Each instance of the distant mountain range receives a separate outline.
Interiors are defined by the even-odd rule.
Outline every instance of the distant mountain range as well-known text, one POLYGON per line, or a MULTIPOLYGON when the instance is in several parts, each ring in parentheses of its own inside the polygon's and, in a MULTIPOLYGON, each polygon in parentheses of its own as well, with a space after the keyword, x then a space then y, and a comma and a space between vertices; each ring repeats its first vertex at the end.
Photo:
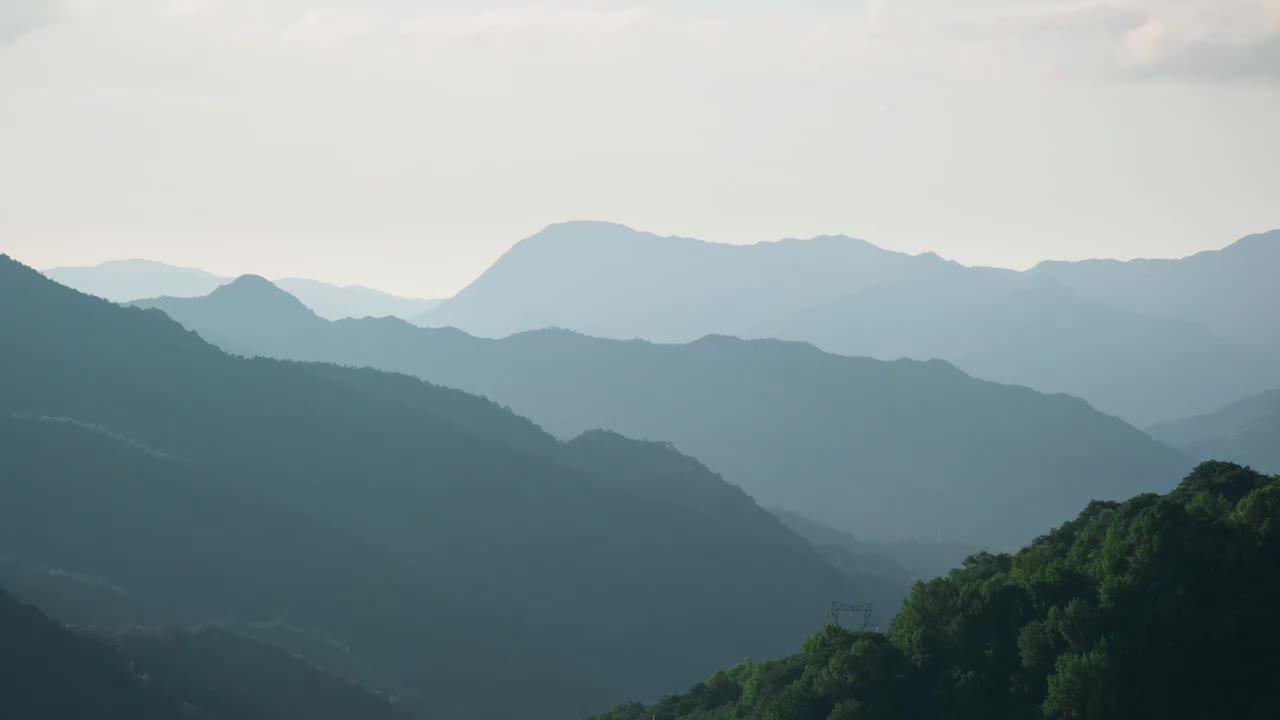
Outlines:
MULTIPOLYGON (((44 274, 60 283, 83 292, 115 302, 125 302, 144 297, 170 296, 175 297, 194 297, 206 295, 232 280, 199 269, 178 267, 145 260, 109 261, 92 267, 66 267, 47 270, 44 274)), ((285 278, 276 281, 279 286, 286 289, 322 317, 333 319, 352 317, 394 317, 415 318, 439 305, 439 300, 403 298, 377 290, 356 286, 341 287, 309 279, 285 278)))
MULTIPOLYGON (((400 375, 337 366, 230 357, 155 310, 121 307, 65 288, 8 258, 0 257, 0 393, 2 488, 0 532, 6 557, 27 567, 50 566, 120 587, 136 612, 240 622, 278 622, 334 639, 384 687, 405 688, 454 716, 484 718, 582 716, 590 706, 685 687, 721 663, 779 652, 821 623, 832 598, 870 598, 889 613, 906 589, 874 575, 858 579, 833 567, 811 546, 741 491, 670 447, 594 432, 564 443, 492 402, 400 375)), ((235 298, 244 282, 217 291, 235 298)))
POLYGON ((1227 248, 1179 260, 1052 262, 1027 272, 965 267, 932 254, 913 256, 887 251, 845 236, 734 246, 640 233, 615 224, 579 222, 555 225, 517 244, 469 287, 414 322, 431 327, 453 326, 484 337, 500 337, 527 330, 557 327, 608 338, 684 343, 711 334, 805 340, 831 352, 881 358, 945 359, 982 378, 1081 396, 1099 409, 1141 424, 1203 412, 1280 383, 1280 328, 1258 309, 1280 306, 1280 293, 1272 279, 1280 265, 1280 231, 1248 237, 1227 248))
POLYGON ((1280 265, 1280 229, 1245 237, 1220 250, 1206 251, 1181 259, 1091 260, 1076 262, 1044 262, 1030 271, 1030 275, 1052 277, 1083 297, 1137 312, 1174 318, 1198 324, 1239 345, 1280 351, 1280 323, 1275 322, 1270 309, 1280 307, 1280 287, 1273 278, 1280 265))
POLYGON ((973 379, 945 362, 886 361, 830 355, 805 344, 710 336, 683 346, 600 339, 557 330, 523 333, 500 340, 475 338, 455 329, 423 329, 395 319, 326 321, 264 279, 246 276, 203 298, 150 300, 137 305, 158 309, 231 353, 324 362, 402 372, 483 395, 509 406, 564 438, 601 427, 635 437, 674 442, 767 505, 779 506, 870 540, 917 539, 1009 548, 1070 517, 1091 500, 1161 490, 1191 467, 1191 460, 1118 419, 1101 414, 1078 399, 973 379))
POLYGON ((1028 386, 1047 392, 1064 392, 1087 400, 1098 409, 1140 424, 1211 408, 1280 381, 1280 355, 1224 339, 1194 322, 1167 316, 1143 313, 1085 298, 1054 279, 1006 271, 948 266, 922 277, 878 285, 820 307, 796 312, 760 334, 809 342, 838 353, 879 357, 943 358, 978 377, 1028 386))
MULTIPOLYGON (((425 327, 455 327, 480 337, 499 338, 526 331, 559 328, 603 338, 685 344, 709 335, 806 341, 832 353, 883 359, 942 359, 979 378, 1074 395, 1139 426, 1196 415, 1280 385, 1280 327, 1257 309, 1280 306, 1280 292, 1271 279, 1280 265, 1280 230, 1246 237, 1225 248, 1175 260, 1045 262, 1026 272, 959 265, 931 253, 909 256, 842 235, 740 246, 653 235, 608 222, 573 222, 554 225, 518 243, 462 292, 448 300, 409 300, 362 288, 341 288, 305 280, 281 280, 276 283, 326 319, 395 316, 425 327)), ((231 279, 139 260, 51 271, 48 275, 70 286, 120 303, 149 297, 202 297, 231 279)))
POLYGON ((514 246, 466 289, 415 322, 435 327, 456 327, 484 337, 501 337, 526 330, 559 327, 598 337, 625 339, 639 338, 659 342, 688 342, 710 334, 749 335, 752 330, 796 310, 817 305, 856 290, 948 263, 935 255, 910 256, 885 251, 865 242, 841 236, 773 242, 747 246, 711 243, 686 238, 662 237, 610 223, 573 222, 553 225, 514 246))
POLYGON ((1181 420, 1162 423, 1153 426, 1148 430, 1153 436, 1198 458, 1218 458, 1249 465, 1264 473, 1280 474, 1280 389, 1268 391, 1224 407, 1214 412, 1181 420))

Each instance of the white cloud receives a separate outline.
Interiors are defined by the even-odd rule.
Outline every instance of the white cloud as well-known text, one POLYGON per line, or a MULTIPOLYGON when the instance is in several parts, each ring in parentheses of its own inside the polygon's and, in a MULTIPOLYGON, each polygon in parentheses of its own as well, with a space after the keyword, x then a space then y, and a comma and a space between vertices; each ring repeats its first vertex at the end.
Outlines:
POLYGON ((662 14, 647 6, 586 9, 551 8, 542 3, 489 9, 478 12, 420 15, 401 24, 399 29, 411 36, 437 36, 470 37, 485 35, 531 33, 605 34, 636 30, 712 30, 724 28, 726 22, 719 18, 680 18, 662 14))
MULTIPOLYGON (((1118 254, 1166 254, 1168 237, 1202 242, 1275 221, 1275 187, 1280 99, 1272 89, 1221 80, 1280 66, 1263 58, 1274 0, 454 0, 59 0, 54 24, 0 51, 0 198, 0 232, 25 253, 91 251, 113 236, 121 254, 165 254, 184 236, 190 261, 233 262, 246 253, 292 271, 328 252, 339 274, 355 254, 405 282, 442 282, 447 292, 489 263, 509 241, 554 219, 588 215, 712 239, 754 240, 839 230, 1000 264, 1087 251, 1072 243, 1131 241, 1118 254), (1115 79, 1154 77, 1170 81, 1117 86, 1115 79)), ((0 0, 0 22, 27 28, 51 6, 26 0, 0 0)))
POLYGON ((0 46, 9 44, 28 32, 52 22, 55 18, 59 9, 58 3, 48 0, 1 0, 0 5, 0 46))
POLYGON ((997 56, 998 60, 1013 67, 1038 57, 1082 67, 1086 65, 1129 77, 1177 76, 1186 79, 1243 76, 1280 78, 1280 0, 988 0, 972 3, 942 3, 937 0, 908 0, 895 3, 873 2, 868 16, 878 33, 885 33, 902 47, 917 42, 959 47, 969 43, 997 56))
POLYGON ((283 31, 282 37, 286 44, 292 47, 315 50, 328 50, 343 47, 368 37, 379 29, 379 21, 373 16, 364 12, 326 9, 312 9, 305 12, 298 20, 283 31))
POLYGON ((1152 74, 1218 77, 1234 76, 1261 77, 1280 80, 1280 0, 1215 0, 1211 1, 1163 0, 1145 3, 1146 16, 1143 22, 1127 32, 1122 41, 1123 58, 1132 69, 1152 74))
POLYGON ((205 19, 213 15, 219 9, 219 0, 172 0, 168 9, 169 14, 176 17, 205 19))

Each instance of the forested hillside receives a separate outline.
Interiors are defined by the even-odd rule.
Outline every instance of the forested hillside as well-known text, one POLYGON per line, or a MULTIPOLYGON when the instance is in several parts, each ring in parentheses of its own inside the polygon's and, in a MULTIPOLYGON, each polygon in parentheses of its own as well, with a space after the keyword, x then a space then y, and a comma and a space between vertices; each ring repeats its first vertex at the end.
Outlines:
MULTIPOLYGON (((190 624, 213 620, 252 623, 288 621, 320 637, 347 639, 353 664, 378 663, 397 637, 440 632, 421 608, 445 606, 448 595, 393 554, 349 536, 264 495, 231 474, 187 464, 95 428, 67 420, 0 417, 0 536, 7 564, 0 567, 4 582, 60 619, 71 623, 108 627, 138 624, 190 624)), ((394 674, 365 674, 360 680, 383 683, 379 689, 403 691, 407 684, 394 674)), ((311 649, 295 641, 283 643, 301 653, 311 649)))
POLYGON ((88 718, 118 718, 130 720, 294 720, 301 717, 311 720, 407 720, 424 717, 289 654, 243 636, 215 628, 132 628, 98 634, 68 628, 0 589, 0 717, 15 720, 84 720, 88 718))
POLYGON ((1258 720, 1280 716, 1280 662, 1273 650, 1280 637, 1280 573, 1280 477, 1267 477, 1234 464, 1205 462, 1167 496, 1143 495, 1122 503, 1094 502, 1078 518, 1044 535, 1014 555, 976 554, 948 576, 917 585, 886 635, 854 633, 831 625, 807 641, 799 655, 780 660, 745 662, 717 674, 683 695, 669 697, 651 706, 624 704, 598 720, 721 720, 754 718, 801 720, 1087 719, 1092 720, 1246 718, 1258 720))
POLYGON ((412 708, 414 702, 398 703, 304 661, 286 651, 215 626, 188 627, 131 627, 103 634, 147 679, 148 687, 183 700, 206 717, 231 720, 429 720, 426 707, 412 708))
POLYGON ((81 720, 92 717, 138 720, 178 720, 183 717, 181 701, 150 690, 119 653, 102 641, 68 630, 47 618, 35 608, 21 603, 0 589, 0 718, 16 720, 81 720))

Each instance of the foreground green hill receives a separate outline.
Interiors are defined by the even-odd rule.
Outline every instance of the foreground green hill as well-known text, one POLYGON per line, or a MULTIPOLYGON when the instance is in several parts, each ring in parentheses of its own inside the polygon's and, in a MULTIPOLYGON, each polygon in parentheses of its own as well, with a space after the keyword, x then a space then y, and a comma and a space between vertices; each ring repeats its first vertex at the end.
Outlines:
POLYGON ((946 577, 918 584, 886 635, 853 633, 831 625, 807 641, 801 654, 781 660, 738 665, 679 695, 650 706, 626 705, 600 716, 599 720, 721 720, 753 718, 772 720, 1030 720, 1034 718, 1108 720, 1233 718, 1255 720, 1280 717, 1280 615, 1280 477, 1268 477, 1231 463, 1204 462, 1168 496, 1143 495, 1123 503, 1094 502, 1076 519, 1042 537, 1014 555, 975 555, 946 577))

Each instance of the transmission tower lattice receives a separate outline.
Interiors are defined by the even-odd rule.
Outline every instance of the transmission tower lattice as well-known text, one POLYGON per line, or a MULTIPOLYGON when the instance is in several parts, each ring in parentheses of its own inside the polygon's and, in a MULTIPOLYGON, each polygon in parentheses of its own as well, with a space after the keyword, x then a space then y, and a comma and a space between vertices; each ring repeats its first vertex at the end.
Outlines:
POLYGON ((831 624, 839 627, 843 627, 841 623, 841 614, 846 613, 853 615, 861 613, 863 617, 862 631, 874 630, 878 630, 878 626, 873 625, 873 607, 870 603, 853 605, 836 601, 831 604, 831 624))

